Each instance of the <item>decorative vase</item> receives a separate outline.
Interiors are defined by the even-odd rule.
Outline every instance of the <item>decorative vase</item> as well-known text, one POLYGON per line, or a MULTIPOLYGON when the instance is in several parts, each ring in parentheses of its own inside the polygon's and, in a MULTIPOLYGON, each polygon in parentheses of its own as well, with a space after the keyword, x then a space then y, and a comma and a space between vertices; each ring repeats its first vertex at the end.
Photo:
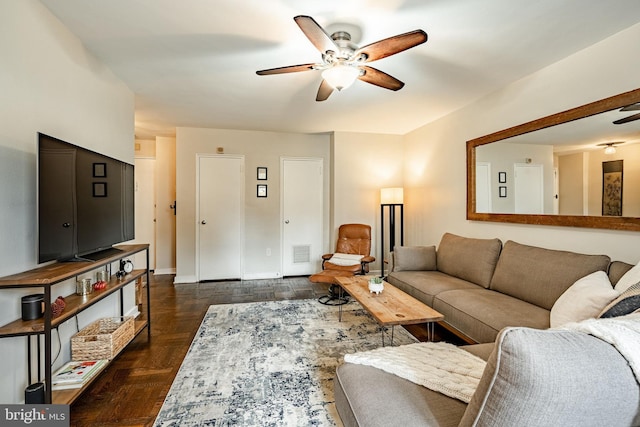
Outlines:
POLYGON ((383 291, 384 287, 384 285, 383 281, 379 278, 371 278, 368 283, 369 291, 372 293, 379 294, 383 291))

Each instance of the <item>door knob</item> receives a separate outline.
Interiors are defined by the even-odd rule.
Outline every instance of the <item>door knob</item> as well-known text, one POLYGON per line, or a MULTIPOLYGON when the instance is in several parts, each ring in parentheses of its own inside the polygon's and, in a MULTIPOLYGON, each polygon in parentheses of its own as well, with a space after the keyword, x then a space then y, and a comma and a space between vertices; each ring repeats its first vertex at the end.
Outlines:
POLYGON ((285 224, 289 224, 289 220, 285 220, 285 224))
POLYGON ((206 220, 202 220, 201 223, 201 224, 205 225, 206 224, 206 220))

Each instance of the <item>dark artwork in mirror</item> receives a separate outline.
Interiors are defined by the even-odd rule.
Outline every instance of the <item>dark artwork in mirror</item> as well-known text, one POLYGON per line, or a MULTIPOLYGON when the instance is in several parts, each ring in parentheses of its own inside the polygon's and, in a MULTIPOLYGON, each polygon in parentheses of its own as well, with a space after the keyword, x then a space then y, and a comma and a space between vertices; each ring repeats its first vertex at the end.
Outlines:
POLYGON ((640 110, 640 88, 608 98, 481 137, 467 142, 467 219, 471 220, 640 231, 640 120, 634 120, 635 110, 640 110), (619 161, 628 164, 624 174, 605 175, 604 163, 615 165, 619 161), (507 171, 508 194, 498 187, 506 185, 495 178, 496 171, 507 171), (605 181, 613 178, 611 184, 605 181))
POLYGON ((618 160, 614 161, 602 162, 602 216, 622 216, 623 200, 622 196, 623 176, 623 160, 618 160))

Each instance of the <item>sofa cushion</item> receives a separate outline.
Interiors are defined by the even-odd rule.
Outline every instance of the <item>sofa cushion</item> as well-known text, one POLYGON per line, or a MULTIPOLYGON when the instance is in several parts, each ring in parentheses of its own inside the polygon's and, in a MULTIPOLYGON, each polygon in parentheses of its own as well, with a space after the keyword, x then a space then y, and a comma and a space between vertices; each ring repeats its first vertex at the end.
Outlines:
POLYGON ((393 254, 393 271, 421 271, 436 270, 436 250, 435 246, 395 246, 393 254))
POLYGON ((415 427, 433 426, 450 427, 458 426, 467 406, 462 402, 426 388, 394 375, 369 366, 346 363, 337 368, 334 384, 335 405, 344 427, 385 427, 392 426, 415 427))
POLYGON ((525 326, 537 328, 549 328, 549 311, 534 305, 495 291, 479 288, 474 290, 454 290, 440 293, 434 299, 433 308, 445 316, 445 322, 462 332, 470 338, 479 343, 493 342, 497 336, 500 330, 508 326, 525 326))
POLYGON ((619 292, 623 292, 631 286, 639 282, 640 282, 640 262, 634 266, 623 275, 615 285, 615 289, 619 292))
POLYGON ((488 360, 496 345, 492 342, 490 343, 485 343, 460 346, 465 350, 479 357, 484 360, 488 360))
POLYGON ((511 241, 506 241, 496 267, 491 283, 490 289, 503 293, 550 310, 558 297, 580 278, 599 270, 606 271, 611 259, 605 255, 589 255, 524 245, 511 241))
POLYGON ((640 282, 629 287, 616 298, 607 305, 597 317, 605 318, 616 317, 626 315, 634 312, 640 309, 640 282))
POLYGON ((442 238, 437 251, 437 267, 439 271, 474 283, 482 286, 488 288, 498 260, 502 246, 500 239, 480 239, 463 237, 448 233, 445 233, 442 238))
POLYGON ((628 272, 634 265, 619 261, 612 261, 609 267, 608 274, 611 283, 615 286, 623 275, 628 272))
POLYGON ((460 426, 490 426, 495 427, 528 426, 625 426, 640 425, 640 389, 626 360, 609 344, 589 335, 563 330, 538 330, 526 328, 506 328, 498 337, 495 350, 490 357, 477 389, 461 421, 460 426))
POLYGON ((478 285, 472 283, 446 274, 438 271, 406 271, 396 272, 394 271, 388 275, 386 280, 393 285, 429 306, 433 307, 433 300, 434 296, 446 291, 460 289, 481 289, 478 285))
POLYGON ((604 307, 618 296, 618 292, 612 287, 607 274, 603 271, 598 271, 578 280, 561 295, 554 304, 551 310, 550 317, 550 325, 552 328, 559 327, 567 323, 580 321, 596 317, 602 312, 604 307))

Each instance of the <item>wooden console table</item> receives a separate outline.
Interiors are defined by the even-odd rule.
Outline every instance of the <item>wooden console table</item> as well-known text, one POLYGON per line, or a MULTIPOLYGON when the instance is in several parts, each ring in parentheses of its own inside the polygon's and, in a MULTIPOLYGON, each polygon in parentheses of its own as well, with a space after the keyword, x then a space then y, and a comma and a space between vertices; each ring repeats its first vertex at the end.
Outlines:
MULTIPOLYGON (((134 338, 146 328, 148 337, 151 338, 150 315, 149 244, 134 244, 116 246, 117 253, 105 257, 97 261, 58 262, 20 273, 0 278, 0 289, 19 288, 43 288, 45 311, 43 319, 27 320, 18 319, 0 327, 0 338, 7 337, 26 336, 30 347, 30 336, 44 335, 44 377, 37 380, 45 382, 45 403, 70 404, 88 387, 99 374, 94 375, 82 388, 56 391, 51 391, 52 363, 52 329, 77 315, 115 292, 119 292, 120 316, 124 315, 124 305, 123 288, 146 275, 146 313, 141 313, 141 317, 135 320, 134 338), (52 318, 51 304, 52 288, 56 285, 85 273, 107 266, 142 251, 146 251, 146 265, 144 269, 137 269, 119 279, 113 274, 105 289, 83 296, 73 294, 65 297, 65 309, 59 317, 52 318)), ((31 382, 31 359, 27 362, 28 370, 28 383, 31 382)), ((40 371, 41 356, 38 350, 37 366, 40 371)))

